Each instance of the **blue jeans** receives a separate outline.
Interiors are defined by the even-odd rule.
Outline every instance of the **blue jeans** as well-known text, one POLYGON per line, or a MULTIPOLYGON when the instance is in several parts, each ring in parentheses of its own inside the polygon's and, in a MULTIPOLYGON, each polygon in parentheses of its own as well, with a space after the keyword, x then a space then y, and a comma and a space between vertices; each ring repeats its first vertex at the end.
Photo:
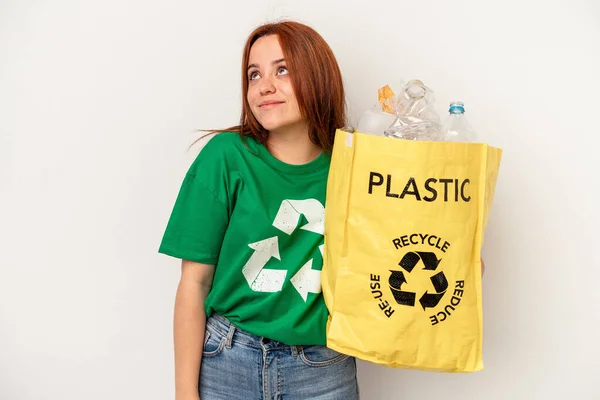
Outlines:
POLYGON ((359 399, 355 359, 322 346, 289 346, 282 343, 255 336, 238 329, 222 316, 214 315, 207 320, 199 386, 200 400, 304 400, 308 399, 321 400, 355 400, 359 399))

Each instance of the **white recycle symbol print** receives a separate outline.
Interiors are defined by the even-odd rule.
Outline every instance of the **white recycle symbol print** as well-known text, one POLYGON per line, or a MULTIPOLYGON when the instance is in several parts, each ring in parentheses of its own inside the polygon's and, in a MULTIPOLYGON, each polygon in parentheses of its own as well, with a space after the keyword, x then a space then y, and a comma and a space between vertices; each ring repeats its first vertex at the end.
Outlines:
MULTIPOLYGON (((288 270, 270 269, 264 268, 271 257, 281 260, 279 252, 278 237, 274 236, 248 245, 255 250, 241 271, 253 291, 262 292, 281 292, 288 270)), ((308 223, 303 225, 300 229, 324 235, 324 207, 317 199, 307 199, 305 200, 283 200, 272 225, 281 231, 289 235, 295 230, 301 215, 304 215, 308 223)), ((300 269, 290 280, 293 285, 306 303, 309 293, 321 293, 321 271, 312 269, 312 259, 303 265, 300 269)), ((323 256, 323 244, 318 248, 323 256)))

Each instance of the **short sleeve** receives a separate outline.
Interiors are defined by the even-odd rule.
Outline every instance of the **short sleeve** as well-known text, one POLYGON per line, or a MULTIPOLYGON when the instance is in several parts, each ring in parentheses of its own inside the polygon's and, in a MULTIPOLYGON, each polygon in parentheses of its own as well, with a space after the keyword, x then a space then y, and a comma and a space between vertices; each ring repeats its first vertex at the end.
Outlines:
POLYGON ((229 192, 225 156, 219 146, 212 143, 217 138, 212 138, 200 153, 188 172, 183 181, 159 248, 159 253, 183 259, 206 264, 216 264, 227 227, 229 222, 230 208, 231 203, 227 199, 229 192))

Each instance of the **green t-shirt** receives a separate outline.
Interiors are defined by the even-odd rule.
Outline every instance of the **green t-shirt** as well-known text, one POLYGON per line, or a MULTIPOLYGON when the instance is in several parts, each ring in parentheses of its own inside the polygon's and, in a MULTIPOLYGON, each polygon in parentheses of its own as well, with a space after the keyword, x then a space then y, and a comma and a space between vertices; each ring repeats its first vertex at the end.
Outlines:
POLYGON ((160 247, 159 252, 182 259, 216 265, 213 285, 205 303, 207 315, 217 313, 227 318, 242 330, 290 345, 324 345, 327 311, 321 292, 320 276, 322 264, 325 194, 330 157, 323 153, 311 162, 303 165, 289 165, 275 158, 263 145, 251 138, 242 141, 238 133, 220 133, 206 144, 188 171, 177 198, 160 247))

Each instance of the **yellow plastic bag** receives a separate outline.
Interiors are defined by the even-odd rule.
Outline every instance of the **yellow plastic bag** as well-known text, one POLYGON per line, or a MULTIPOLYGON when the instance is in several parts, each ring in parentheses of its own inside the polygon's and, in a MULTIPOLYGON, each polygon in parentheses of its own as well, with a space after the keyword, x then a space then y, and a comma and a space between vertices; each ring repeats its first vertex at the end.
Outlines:
POLYGON ((335 350, 368 361, 388 366, 452 372, 470 372, 482 369, 482 322, 480 250, 495 187, 502 151, 484 144, 408 141, 338 130, 336 136, 328 181, 325 223, 325 246, 322 282, 324 296, 330 315, 327 327, 327 346, 335 350))

